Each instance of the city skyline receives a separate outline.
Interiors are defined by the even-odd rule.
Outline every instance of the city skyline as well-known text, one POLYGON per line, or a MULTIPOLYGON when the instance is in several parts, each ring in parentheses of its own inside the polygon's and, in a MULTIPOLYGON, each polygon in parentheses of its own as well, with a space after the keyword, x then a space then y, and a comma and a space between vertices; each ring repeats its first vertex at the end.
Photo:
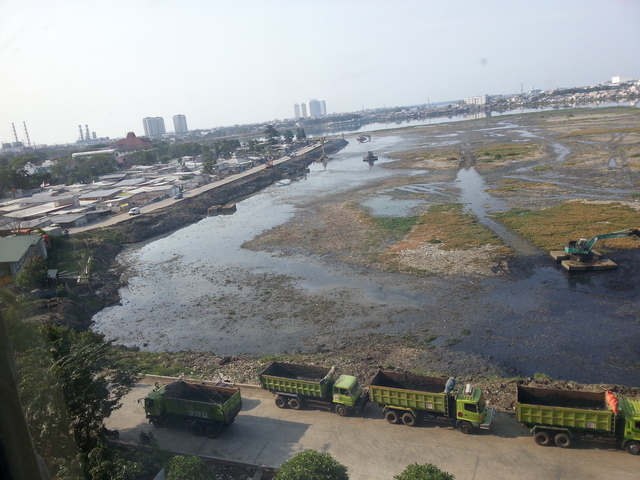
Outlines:
POLYGON ((19 141, 26 141, 25 124, 32 144, 60 144, 78 141, 78 125, 89 125, 98 137, 123 138, 130 131, 142 134, 140 120, 152 112, 169 119, 177 111, 189 118, 189 129, 196 130, 293 118, 292 104, 311 93, 330 101, 332 113, 460 100, 485 95, 513 94, 533 87, 540 90, 597 85, 617 75, 640 79, 640 64, 634 61, 634 52, 640 48, 640 2, 629 0, 544 0, 534 3, 489 0, 481 3, 465 0, 442 2, 424 0, 325 2, 321 6, 285 0, 272 4, 251 0, 240 3, 188 0, 177 5, 155 0, 112 1, 108 5, 67 0, 61 2, 4 0, 0 28, 0 52, 4 72, 0 79, 0 142, 14 142, 13 123, 19 141), (176 39, 148 50, 148 40, 187 24, 191 26, 176 39), (228 19, 210 29, 210 18, 228 19), (276 53, 275 45, 286 47, 276 53))

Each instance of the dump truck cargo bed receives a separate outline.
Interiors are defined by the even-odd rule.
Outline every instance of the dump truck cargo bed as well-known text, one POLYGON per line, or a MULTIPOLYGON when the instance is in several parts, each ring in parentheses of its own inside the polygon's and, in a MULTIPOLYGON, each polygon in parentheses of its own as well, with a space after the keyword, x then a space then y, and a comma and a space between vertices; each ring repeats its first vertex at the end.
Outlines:
POLYGON ((163 423, 164 419, 168 418, 188 420, 195 419, 214 421, 223 424, 230 424, 243 406, 239 388, 234 388, 203 383, 195 383, 183 381, 176 381, 156 390, 145 397, 144 407, 148 418, 156 422, 163 423))
POLYGON ((329 392, 329 383, 335 369, 319 366, 276 362, 272 362, 259 376, 260 382, 263 388, 275 393, 279 392, 300 395, 312 398, 325 398, 329 392))
POLYGON ((577 429, 613 433, 615 429, 615 414, 608 402, 604 392, 569 391, 552 389, 518 386, 516 414, 518 421, 528 426, 543 426, 577 428, 577 429))
POLYGON ((382 405, 390 405, 409 409, 426 410, 443 413, 448 411, 447 396, 444 392, 446 382, 444 378, 420 376, 407 373, 400 373, 389 371, 379 371, 371 382, 369 389, 370 401, 382 405))

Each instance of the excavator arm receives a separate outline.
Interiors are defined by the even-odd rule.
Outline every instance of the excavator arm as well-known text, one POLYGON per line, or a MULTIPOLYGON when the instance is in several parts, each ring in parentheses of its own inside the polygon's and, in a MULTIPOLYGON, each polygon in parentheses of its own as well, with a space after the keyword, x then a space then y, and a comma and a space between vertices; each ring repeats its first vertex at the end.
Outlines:
POLYGON ((581 239, 577 241, 570 241, 565 247, 565 252, 572 254, 583 255, 590 255, 593 247, 599 240, 611 238, 626 237, 635 235, 640 237, 640 230, 636 229, 628 229, 626 230, 595 236, 589 239, 581 239))

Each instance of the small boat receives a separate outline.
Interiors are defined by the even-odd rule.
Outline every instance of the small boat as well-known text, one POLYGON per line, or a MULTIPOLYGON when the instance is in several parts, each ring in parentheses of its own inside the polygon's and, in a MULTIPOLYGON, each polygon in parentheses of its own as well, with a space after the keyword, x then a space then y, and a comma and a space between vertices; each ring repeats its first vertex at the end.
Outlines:
POLYGON ((371 141, 371 135, 361 135, 357 137, 357 141, 360 143, 365 143, 363 142, 371 141))

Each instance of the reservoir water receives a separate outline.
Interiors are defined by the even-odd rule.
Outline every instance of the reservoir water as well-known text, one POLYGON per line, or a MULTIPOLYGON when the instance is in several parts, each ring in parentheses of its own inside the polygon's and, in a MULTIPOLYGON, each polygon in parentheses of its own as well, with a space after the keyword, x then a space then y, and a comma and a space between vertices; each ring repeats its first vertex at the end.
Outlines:
MULTIPOLYGON (((417 172, 379 168, 391 160, 384 155, 408 140, 401 132, 363 144, 352 141, 325 165, 313 163, 307 177, 283 186, 274 185, 238 203, 235 215, 209 217, 162 238, 128 248, 119 258, 127 268, 128 285, 121 290, 121 303, 96 314, 93 329, 122 344, 154 351, 210 351, 223 355, 292 353, 330 347, 340 341, 339 336, 365 339, 367 334, 400 336, 433 333, 441 344, 446 338, 459 337, 462 328, 473 332, 450 349, 499 366, 508 375, 532 375, 538 372, 587 383, 604 382, 640 386, 640 286, 628 269, 573 278, 557 267, 544 254, 497 231, 507 243, 514 242, 518 255, 512 262, 509 275, 482 279, 425 277, 381 272, 334 262, 331 257, 292 251, 257 252, 242 248, 243 243, 268 230, 289 221, 308 204, 396 176, 412 177, 417 172), (361 160, 368 150, 374 150, 380 158, 372 168, 361 160)), ((491 227, 487 212, 506 207, 488 195, 482 177, 474 169, 461 171, 451 183, 417 181, 402 188, 416 191, 453 192, 457 199, 491 227)), ((419 197, 398 199, 390 189, 370 194, 360 206, 378 216, 408 216, 425 207, 419 197)))

